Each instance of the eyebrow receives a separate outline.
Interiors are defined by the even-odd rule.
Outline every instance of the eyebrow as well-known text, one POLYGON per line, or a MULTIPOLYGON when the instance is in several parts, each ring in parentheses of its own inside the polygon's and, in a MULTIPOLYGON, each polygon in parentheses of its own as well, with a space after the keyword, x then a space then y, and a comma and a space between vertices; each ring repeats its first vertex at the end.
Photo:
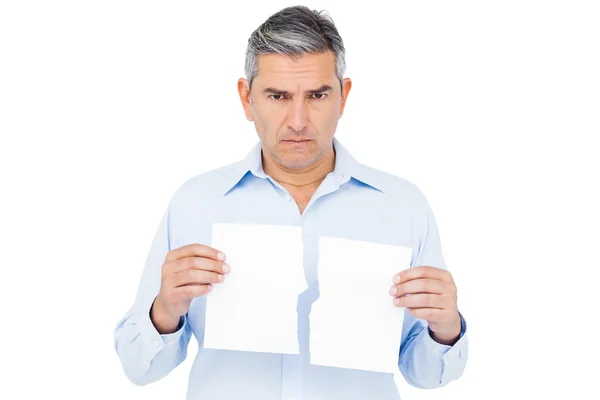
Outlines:
MULTIPOLYGON (((290 92, 282 90, 280 90, 270 87, 263 89, 262 93, 270 93, 276 95, 290 95, 290 92)), ((323 85, 317 89, 311 90, 309 90, 304 93, 308 94, 315 94, 333 90, 332 86, 327 85, 323 85)))

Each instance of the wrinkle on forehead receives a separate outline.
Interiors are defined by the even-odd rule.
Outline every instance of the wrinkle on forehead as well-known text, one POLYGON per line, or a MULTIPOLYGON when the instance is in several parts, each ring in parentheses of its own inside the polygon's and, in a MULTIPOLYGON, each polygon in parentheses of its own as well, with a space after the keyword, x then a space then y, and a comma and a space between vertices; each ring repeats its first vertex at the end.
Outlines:
POLYGON ((335 68, 335 58, 332 52, 327 53, 311 54, 307 54, 295 60, 288 56, 276 54, 264 54, 259 56, 259 74, 255 77, 261 81, 265 87, 275 87, 281 90, 292 91, 291 87, 283 87, 290 83, 296 87, 296 93, 299 94, 304 90, 316 89, 322 85, 327 84, 333 87, 332 79, 337 80, 335 68))

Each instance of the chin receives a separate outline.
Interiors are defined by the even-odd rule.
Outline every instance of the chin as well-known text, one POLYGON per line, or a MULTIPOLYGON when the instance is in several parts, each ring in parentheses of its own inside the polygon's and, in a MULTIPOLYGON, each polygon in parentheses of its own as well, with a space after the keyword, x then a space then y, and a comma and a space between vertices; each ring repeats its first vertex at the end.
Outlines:
POLYGON ((279 159, 280 164, 287 168, 292 169, 300 169, 305 168, 311 165, 314 160, 314 156, 311 154, 292 154, 280 153, 277 158, 279 159))
POLYGON ((312 161, 312 159, 308 157, 304 156, 305 157, 283 157, 281 161, 284 166, 291 169, 302 169, 307 167, 311 165, 312 161))
POLYGON ((311 166, 315 161, 317 154, 316 142, 311 141, 309 145, 301 146, 303 145, 298 146, 290 145, 280 141, 273 150, 272 154, 275 156, 279 164, 290 169, 302 169, 311 166))

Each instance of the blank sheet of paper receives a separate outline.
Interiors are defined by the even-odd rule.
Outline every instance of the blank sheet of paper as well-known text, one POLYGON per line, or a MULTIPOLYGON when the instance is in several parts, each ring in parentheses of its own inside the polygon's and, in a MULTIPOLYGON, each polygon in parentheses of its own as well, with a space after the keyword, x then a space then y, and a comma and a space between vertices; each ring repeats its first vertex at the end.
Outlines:
POLYGON ((291 354, 300 354, 297 335, 297 311, 298 295, 307 288, 303 265, 303 245, 301 228, 289 226, 215 223, 213 227, 211 246, 226 253, 226 261, 231 267, 230 273, 226 275, 224 282, 213 285, 213 289, 207 296, 204 348, 291 354))
POLYGON ((389 293, 395 274, 410 267, 412 249, 408 247, 326 237, 321 237, 319 241, 319 252, 318 273, 320 296, 312 306, 310 317, 310 355, 312 364, 335 367, 393 373, 397 371, 404 313, 404 308, 395 307, 392 302, 393 298, 389 293))

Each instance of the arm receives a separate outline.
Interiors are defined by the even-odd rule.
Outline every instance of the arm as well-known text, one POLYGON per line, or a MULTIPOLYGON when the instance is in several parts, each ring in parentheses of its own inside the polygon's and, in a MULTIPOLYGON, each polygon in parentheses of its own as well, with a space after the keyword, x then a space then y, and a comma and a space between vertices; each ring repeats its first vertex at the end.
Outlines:
MULTIPOLYGON (((460 377, 465 369, 468 356, 468 340, 466 334, 466 322, 461 314, 461 330, 456 342, 451 346, 438 343, 433 339, 426 320, 415 317, 405 309, 399 359, 399 368, 406 381, 413 386, 421 388, 434 388, 443 386, 460 377)), ((434 215, 424 195, 418 190, 414 207, 416 211, 413 221, 416 241, 413 246, 417 251, 411 266, 428 265, 447 270, 442 251, 439 233, 434 215)))
POLYGON ((458 341, 452 346, 441 344, 433 340, 426 321, 415 317, 406 311, 404 315, 402 342, 399 360, 399 368, 406 381, 413 386, 420 388, 435 388, 447 385, 451 381, 459 378, 463 373, 468 357, 468 340, 466 334, 466 322, 461 314, 461 331, 458 341))
POLYGON ((169 230, 169 209, 163 216, 150 248, 145 264, 135 301, 129 310, 118 323, 114 332, 114 340, 115 348, 126 376, 137 385, 145 385, 159 380, 166 376, 186 358, 188 344, 192 334, 185 315, 181 317, 176 332, 167 334, 159 334, 150 317, 151 308, 160 288, 162 266, 170 249, 169 230))

